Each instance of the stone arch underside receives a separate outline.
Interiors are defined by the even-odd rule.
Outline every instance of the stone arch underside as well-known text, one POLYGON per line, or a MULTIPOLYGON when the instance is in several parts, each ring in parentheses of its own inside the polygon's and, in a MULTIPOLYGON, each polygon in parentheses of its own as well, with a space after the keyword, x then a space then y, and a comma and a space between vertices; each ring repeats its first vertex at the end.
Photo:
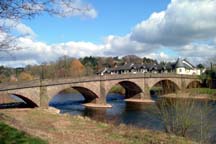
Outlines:
POLYGON ((93 102, 100 97, 100 94, 99 83, 95 82, 88 82, 84 83, 78 83, 68 84, 58 85, 48 86, 47 89, 47 95, 49 100, 47 101, 51 101, 53 97, 57 95, 63 91, 67 89, 72 88, 79 92, 84 98, 86 103, 87 102, 93 102))
POLYGON ((160 80, 153 85, 150 89, 151 94, 154 90, 155 91, 160 95, 168 94, 171 93, 175 93, 179 90, 180 90, 179 86, 173 81, 168 79, 162 79, 164 80, 160 80))
POLYGON ((78 86, 73 86, 72 88, 76 90, 80 93, 82 94, 85 99, 85 102, 93 102, 98 98, 99 98, 95 93, 87 88, 78 86))
POLYGON ((33 108, 38 107, 38 105, 30 99, 25 96, 19 94, 11 93, 9 94, 12 95, 16 96, 20 98, 24 101, 25 101, 28 106, 28 107, 33 108))
POLYGON ((187 89, 194 88, 200 88, 202 85, 200 81, 196 80, 192 81, 186 86, 187 89))
POLYGON ((138 96, 138 94, 143 92, 141 88, 140 89, 140 85, 139 87, 136 83, 129 81, 122 81, 118 83, 125 89, 125 99, 126 99, 138 96))

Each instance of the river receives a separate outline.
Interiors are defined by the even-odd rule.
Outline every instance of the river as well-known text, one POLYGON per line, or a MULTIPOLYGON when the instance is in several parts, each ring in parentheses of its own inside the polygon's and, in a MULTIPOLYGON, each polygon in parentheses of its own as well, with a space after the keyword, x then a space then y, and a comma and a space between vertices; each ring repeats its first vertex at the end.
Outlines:
POLYGON ((105 122, 112 123, 117 125, 122 123, 124 124, 131 125, 144 128, 157 129, 162 130, 162 121, 161 121, 156 113, 157 109, 155 105, 153 104, 134 103, 130 102, 125 102, 123 96, 118 94, 109 94, 107 97, 107 103, 111 104, 113 108, 91 108, 83 106, 82 104, 84 100, 82 96, 78 94, 61 94, 57 96, 50 102, 50 105, 59 109, 60 109, 61 113, 69 113, 73 115, 78 115, 90 117, 92 119, 105 122))
MULTIPOLYGON (((88 117, 95 120, 114 124, 115 125, 123 124, 130 125, 141 128, 145 128, 154 130, 165 131, 164 127, 164 122, 160 112, 156 103, 152 103, 150 104, 146 103, 124 102, 124 96, 117 94, 112 93, 107 96, 107 103, 111 104, 113 108, 90 108, 83 106, 84 98, 79 94, 69 94, 61 93, 53 98, 51 102, 50 101, 50 106, 60 109, 60 113, 68 113, 72 115, 79 115, 88 117)), ((193 107, 193 111, 189 109, 185 108, 177 109, 182 110, 174 113, 175 117, 178 117, 175 115, 184 115, 184 113, 190 112, 189 117, 195 117, 191 120, 194 124, 188 131, 188 135, 196 140, 201 137, 199 133, 204 133, 205 130, 207 134, 210 140, 211 137, 211 144, 216 142, 215 138, 216 132, 216 103, 212 101, 207 101, 207 108, 203 101, 196 101, 193 107), (200 132, 200 127, 202 127, 202 132, 200 132), (201 112, 201 116, 197 114, 201 112), (196 106, 196 112, 194 107, 194 106, 196 106)), ((171 108, 169 105, 169 114, 171 108)))

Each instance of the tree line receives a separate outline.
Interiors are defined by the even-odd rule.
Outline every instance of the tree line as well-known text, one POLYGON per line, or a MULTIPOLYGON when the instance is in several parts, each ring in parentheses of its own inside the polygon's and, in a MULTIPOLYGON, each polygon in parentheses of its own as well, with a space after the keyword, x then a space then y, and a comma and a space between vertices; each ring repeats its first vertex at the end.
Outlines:
MULTIPOLYGON (((28 65, 24 67, 20 68, 15 68, 0 66, 0 83, 5 82, 9 82, 24 81, 36 79, 54 79, 68 77, 75 77, 90 76, 95 75, 98 71, 102 70, 106 67, 107 68, 111 68, 116 66, 117 65, 123 65, 126 63, 153 64, 157 64, 164 65, 172 63, 170 62, 163 62, 165 61, 158 62, 157 60, 149 58, 144 57, 142 58, 135 55, 127 55, 123 57, 105 57, 87 56, 79 59, 71 57, 65 56, 60 57, 58 60, 49 62, 45 62, 39 65, 28 65)), ((213 66, 212 68, 208 70, 202 75, 200 77, 207 86, 210 80, 211 81, 216 78, 216 68, 213 66)), ((196 66, 201 69, 204 69, 204 67, 201 63, 196 66)))
POLYGON ((8 67, 0 66, 0 82, 8 82, 23 81, 37 79, 51 79, 69 77, 74 77, 89 76, 94 75, 99 71, 105 68, 105 67, 109 67, 110 68, 115 66, 116 65, 122 65, 126 63, 142 63, 149 64, 158 63, 157 60, 152 59, 144 57, 145 58, 141 58, 137 56, 133 55, 128 55, 120 58, 118 57, 103 57, 87 56, 79 59, 73 58, 66 56, 60 57, 58 60, 50 62, 39 64, 41 65, 27 65, 26 67, 20 68, 12 68, 8 67))

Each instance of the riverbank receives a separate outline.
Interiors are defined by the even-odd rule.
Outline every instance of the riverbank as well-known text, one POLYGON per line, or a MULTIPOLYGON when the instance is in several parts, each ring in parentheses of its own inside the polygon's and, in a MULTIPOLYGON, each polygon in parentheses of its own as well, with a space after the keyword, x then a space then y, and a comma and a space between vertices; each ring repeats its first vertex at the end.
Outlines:
POLYGON ((72 116, 65 114, 61 115, 56 113, 51 110, 37 109, 7 109, 5 110, 0 110, 1 116, 1 121, 10 125, 14 127, 31 135, 39 137, 53 144, 57 144, 61 143, 68 144, 74 143, 75 144, 135 144, 171 144, 191 144, 192 142, 183 138, 179 137, 156 131, 147 130, 123 126, 125 125, 115 126, 95 121, 79 116, 72 116))
POLYGON ((176 93, 167 94, 161 97, 170 98, 186 99, 202 100, 214 100, 215 102, 216 98, 216 91, 214 88, 213 90, 205 89, 197 88, 199 89, 191 89, 184 92, 176 93))
POLYGON ((200 94, 194 95, 190 95, 190 93, 181 93, 181 95, 177 94, 168 94, 161 97, 170 98, 184 99, 188 99, 201 100, 213 100, 211 96, 207 94, 200 94))
POLYGON ((87 107, 100 108, 110 108, 113 106, 109 104, 100 104, 88 103, 84 103, 86 104, 81 104, 87 107))
POLYGON ((155 103, 155 101, 150 99, 125 99, 126 102, 131 102, 144 103, 155 103))

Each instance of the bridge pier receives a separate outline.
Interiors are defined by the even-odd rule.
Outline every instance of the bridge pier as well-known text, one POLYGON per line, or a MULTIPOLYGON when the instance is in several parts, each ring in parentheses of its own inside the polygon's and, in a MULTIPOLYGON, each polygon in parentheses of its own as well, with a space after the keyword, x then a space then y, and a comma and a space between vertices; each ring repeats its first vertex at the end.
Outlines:
POLYGON ((83 104, 84 106, 88 107, 103 108, 109 108, 113 107, 109 104, 107 104, 106 100, 106 96, 107 92, 106 89, 106 85, 105 81, 101 81, 100 79, 99 84, 99 89, 98 89, 95 91, 99 90, 98 97, 93 101, 89 103, 83 104))
POLYGON ((40 86, 40 106, 39 107, 47 109, 49 106, 49 100, 47 91, 47 87, 45 86, 40 86))
POLYGON ((142 92, 136 95, 131 98, 127 99, 125 99, 125 101, 130 102, 135 102, 150 103, 154 103, 155 101, 151 99, 150 93, 148 92, 142 92))
POLYGON ((95 98, 97 99, 93 102, 82 104, 87 107, 102 108, 110 108, 113 106, 111 105, 106 103, 106 99, 102 96, 98 98, 95 98))

